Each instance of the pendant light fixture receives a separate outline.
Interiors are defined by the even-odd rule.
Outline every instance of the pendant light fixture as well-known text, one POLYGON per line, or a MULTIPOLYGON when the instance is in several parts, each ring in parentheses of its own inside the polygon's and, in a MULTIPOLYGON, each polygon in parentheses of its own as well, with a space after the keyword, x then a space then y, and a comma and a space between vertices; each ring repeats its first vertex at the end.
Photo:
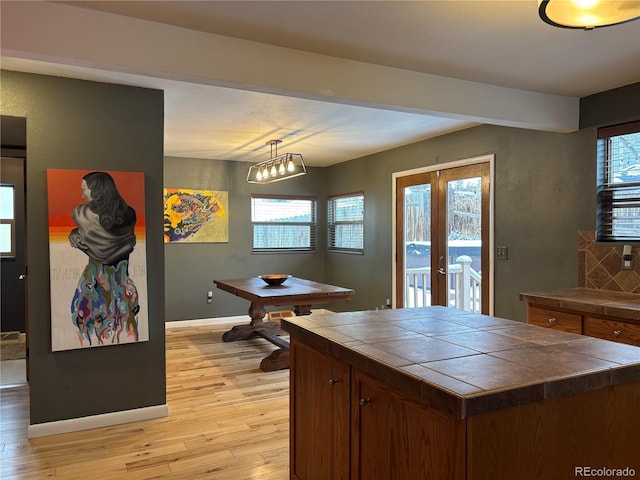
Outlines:
POLYGON ((286 153, 279 156, 277 152, 277 145, 283 141, 282 140, 269 140, 266 144, 271 146, 271 155, 269 159, 254 165, 249 168, 246 181, 250 183, 266 184, 306 174, 306 170, 302 155, 298 153, 286 153))
POLYGON ((640 1, 632 0, 539 0, 539 14, 542 20, 550 25, 563 28, 591 30, 597 28, 615 25, 631 21, 640 18, 640 1))

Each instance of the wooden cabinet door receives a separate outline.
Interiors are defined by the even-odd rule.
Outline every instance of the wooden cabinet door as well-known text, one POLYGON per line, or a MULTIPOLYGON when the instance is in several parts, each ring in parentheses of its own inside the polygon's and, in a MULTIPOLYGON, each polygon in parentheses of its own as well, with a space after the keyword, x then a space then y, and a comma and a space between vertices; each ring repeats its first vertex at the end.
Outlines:
POLYGON ((411 400, 386 384, 354 369, 352 373, 352 478, 363 480, 398 479, 413 479, 456 480, 465 478, 465 432, 463 420, 456 418, 451 414, 411 400))
POLYGON ((349 402, 350 390, 350 366, 328 356, 292 338, 290 354, 290 379, 291 387, 290 402, 290 418, 291 440, 290 450, 292 478, 303 480, 340 480, 349 478, 350 430, 349 418, 350 410, 349 402))

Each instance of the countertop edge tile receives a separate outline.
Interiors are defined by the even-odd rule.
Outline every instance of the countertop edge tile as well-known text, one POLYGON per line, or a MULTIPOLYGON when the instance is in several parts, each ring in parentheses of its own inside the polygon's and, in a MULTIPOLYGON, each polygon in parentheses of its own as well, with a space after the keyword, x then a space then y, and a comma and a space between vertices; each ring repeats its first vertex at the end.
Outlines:
POLYGON ((560 378, 556 380, 550 380, 544 383, 544 398, 548 400, 551 399, 569 396, 581 393, 605 388, 611 385, 611 370, 596 372, 591 372, 568 378, 560 378))
POLYGON ((470 416, 483 414, 505 409, 512 408, 537 402, 544 400, 544 383, 533 383, 535 384, 523 385, 513 388, 487 392, 466 398, 466 415, 470 416))
POLYGON ((622 384, 631 382, 640 377, 640 363, 635 365, 627 366, 621 368, 619 367, 615 367, 611 369, 611 384, 614 385, 622 384))
MULTIPOLYGON (((367 353, 356 348, 372 345, 365 340, 345 342, 330 338, 331 332, 321 326, 315 327, 296 325, 295 317, 282 319, 282 328, 295 338, 333 357, 346 363, 368 375, 390 385, 401 392, 428 405, 446 410, 460 418, 541 401, 577 394, 607 387, 617 384, 633 382, 640 386, 640 361, 628 360, 618 366, 596 368, 592 371, 576 370, 568 370, 566 374, 557 376, 542 376, 538 379, 514 379, 510 384, 489 389, 484 389, 455 376, 440 372, 445 378, 420 376, 420 372, 411 372, 413 363, 395 366, 384 362, 382 357, 375 358, 375 351, 367 353), (447 388, 449 379, 454 383, 448 384, 455 389, 454 382, 462 382, 478 389, 461 390, 457 392, 447 388)), ((607 357, 615 356, 619 346, 608 341, 591 338, 592 348, 597 350, 599 346, 607 347, 607 357)), ((581 356, 596 356, 591 352, 585 352, 583 344, 580 349, 571 348, 576 351, 582 350, 581 356)), ((383 315, 376 315, 376 322, 385 321, 383 315)), ((486 352, 477 355, 490 357, 486 352)), ((620 345, 619 350, 630 347, 620 345)), ((389 317, 386 321, 391 322, 393 318, 389 317)), ((477 330, 483 331, 480 325, 477 330)), ((545 328, 532 326, 531 328, 545 328)))

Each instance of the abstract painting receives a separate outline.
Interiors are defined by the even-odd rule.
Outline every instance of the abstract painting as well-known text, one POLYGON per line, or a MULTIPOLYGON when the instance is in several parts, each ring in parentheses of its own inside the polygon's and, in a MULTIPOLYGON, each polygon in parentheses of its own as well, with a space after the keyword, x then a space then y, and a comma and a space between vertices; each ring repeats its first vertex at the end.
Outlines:
POLYGON ((84 170, 51 170, 47 171, 51 301, 51 334, 53 351, 88 348, 149 341, 147 295, 144 174, 137 172, 111 172, 84 170))
POLYGON ((184 189, 164 189, 164 243, 190 243, 229 242, 228 211, 228 192, 224 191, 184 189))

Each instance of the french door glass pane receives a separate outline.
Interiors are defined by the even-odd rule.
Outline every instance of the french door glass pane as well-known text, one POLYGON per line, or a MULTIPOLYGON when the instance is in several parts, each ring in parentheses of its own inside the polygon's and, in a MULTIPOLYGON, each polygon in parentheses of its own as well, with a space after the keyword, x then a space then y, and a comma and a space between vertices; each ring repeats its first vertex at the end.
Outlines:
POLYGON ((405 258, 404 307, 419 307, 431 305, 431 184, 425 184, 404 187, 404 212, 405 258))
POLYGON ((481 210, 482 186, 481 177, 472 177, 447 182, 447 264, 449 299, 449 306, 469 311, 481 312, 481 281, 482 219, 481 210), (471 288, 462 288, 462 285, 456 288, 456 282, 464 282, 464 286, 471 284, 471 288))

